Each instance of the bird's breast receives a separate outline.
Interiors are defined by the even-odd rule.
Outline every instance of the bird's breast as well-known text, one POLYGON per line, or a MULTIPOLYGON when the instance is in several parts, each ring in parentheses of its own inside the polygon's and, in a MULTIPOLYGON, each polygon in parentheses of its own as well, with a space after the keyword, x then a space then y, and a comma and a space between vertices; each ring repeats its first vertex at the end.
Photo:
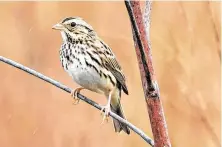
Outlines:
POLYGON ((77 47, 73 47, 70 51, 69 49, 63 51, 62 55, 60 54, 63 67, 67 73, 71 76, 76 83, 85 88, 98 93, 102 93, 105 94, 111 90, 114 86, 113 84, 115 81, 113 83, 112 74, 108 71, 106 70, 98 63, 100 59, 96 55, 88 54, 87 50, 85 46, 75 46, 77 47))

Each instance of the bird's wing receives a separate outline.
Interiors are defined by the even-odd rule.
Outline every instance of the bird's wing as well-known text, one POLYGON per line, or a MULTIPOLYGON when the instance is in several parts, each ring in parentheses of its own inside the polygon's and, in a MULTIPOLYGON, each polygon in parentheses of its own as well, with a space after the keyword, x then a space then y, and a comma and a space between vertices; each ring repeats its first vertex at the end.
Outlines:
POLYGON ((113 58, 107 57, 106 60, 107 58, 105 65, 111 72, 119 83, 120 83, 122 87, 124 92, 127 94, 128 94, 128 90, 125 82, 125 76, 124 76, 122 71, 118 63, 115 58, 113 58))
POLYGON ((103 47, 101 51, 101 47, 99 48, 101 52, 105 56, 101 56, 102 60, 105 61, 104 66, 106 66, 109 70, 114 76, 119 83, 120 83, 123 90, 126 94, 128 94, 128 90, 125 82, 126 80, 121 68, 116 59, 115 56, 110 48, 101 40, 99 40, 100 43, 103 47))

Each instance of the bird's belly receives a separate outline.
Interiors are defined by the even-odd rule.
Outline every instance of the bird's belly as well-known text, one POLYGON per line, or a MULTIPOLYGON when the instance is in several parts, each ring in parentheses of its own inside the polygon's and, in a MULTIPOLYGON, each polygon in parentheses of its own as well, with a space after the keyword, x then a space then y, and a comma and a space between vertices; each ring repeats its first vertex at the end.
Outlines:
POLYGON ((82 65, 76 65, 75 63, 71 65, 70 64, 67 71, 69 74, 73 79, 76 83, 85 88, 95 92, 105 94, 108 89, 110 84, 108 82, 104 77, 100 77, 100 76, 95 69, 82 65))

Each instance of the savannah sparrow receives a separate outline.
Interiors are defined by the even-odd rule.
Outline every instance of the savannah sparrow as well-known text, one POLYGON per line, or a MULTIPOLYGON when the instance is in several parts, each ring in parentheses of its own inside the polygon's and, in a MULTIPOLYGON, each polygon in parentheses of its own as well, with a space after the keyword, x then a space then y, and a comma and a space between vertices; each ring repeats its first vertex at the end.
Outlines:
MULTIPOLYGON (((110 110, 115 113, 121 117, 125 119, 121 105, 120 101, 121 97, 121 89, 128 95, 128 91, 125 82, 125 78, 122 71, 120 66, 117 61, 112 51, 108 45, 98 37, 96 33, 93 29, 91 25, 87 24, 82 18, 78 17, 68 17, 63 20, 59 23, 54 26, 53 25, 53 29, 59 30, 61 33, 63 41, 62 45, 60 49, 60 59, 62 66, 67 73, 72 77, 74 81, 80 85, 81 87, 73 91, 71 95, 74 97, 75 102, 78 102, 77 94, 83 89, 87 89, 95 92, 103 94, 107 97, 108 101, 107 105, 102 107, 101 114, 104 110, 103 122, 109 115, 110 110)), ((122 130, 128 134, 130 134, 129 128, 124 124, 114 119, 113 118, 114 127, 116 132, 120 132, 122 130)))

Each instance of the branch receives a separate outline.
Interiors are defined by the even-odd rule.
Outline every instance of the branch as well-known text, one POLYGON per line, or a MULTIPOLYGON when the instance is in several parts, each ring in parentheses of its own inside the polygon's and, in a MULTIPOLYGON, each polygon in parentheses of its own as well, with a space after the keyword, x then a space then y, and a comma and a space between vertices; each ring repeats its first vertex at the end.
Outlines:
MULTIPOLYGON (((40 73, 34 70, 24 66, 16 62, 1 56, 0 57, 0 61, 5 62, 5 63, 15 67, 28 73, 45 81, 65 91, 69 93, 71 93, 71 89, 68 87, 40 73)), ((139 129, 129 122, 115 114, 116 113, 110 112, 110 116, 115 119, 125 124, 142 138, 148 143, 152 146, 154 145, 153 140, 146 135, 143 131, 139 129)), ((78 93, 77 92, 77 97, 82 100, 96 108, 100 110, 101 110, 101 106, 97 103, 82 95, 78 93)))
MULTIPOLYGON (((132 29, 135 47, 138 61, 140 70, 144 93, 148 111, 152 130, 154 138, 154 141, 155 147, 171 147, 170 141, 168 136, 167 127, 163 111, 162 105, 160 99, 160 95, 158 85, 156 80, 153 66, 152 59, 151 49, 149 45, 149 27, 148 29, 147 27, 148 31, 146 30, 140 7, 140 2, 138 1, 125 0, 125 4, 130 18, 132 29)), ((149 8, 151 11, 150 3, 146 1, 146 7, 145 12, 148 13, 148 17, 150 15, 149 8)), ((149 25, 149 20, 144 19, 148 22, 149 25)))
POLYGON ((150 37, 150 33, 151 19, 150 20, 151 15, 152 3, 152 1, 148 0, 146 0, 145 5, 145 10, 143 16, 144 23, 145 27, 147 40, 148 42, 149 48, 151 48, 150 37))

